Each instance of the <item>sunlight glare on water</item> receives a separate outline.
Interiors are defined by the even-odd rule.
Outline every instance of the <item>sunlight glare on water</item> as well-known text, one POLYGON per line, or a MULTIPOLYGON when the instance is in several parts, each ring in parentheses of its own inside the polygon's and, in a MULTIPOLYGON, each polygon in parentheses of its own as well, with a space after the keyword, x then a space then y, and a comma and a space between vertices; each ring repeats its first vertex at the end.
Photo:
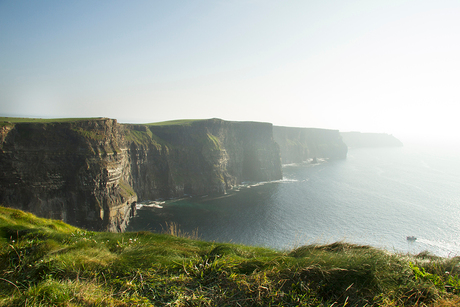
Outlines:
POLYGON ((319 164, 304 163, 283 166, 284 180, 247 187, 242 187, 223 196, 213 197, 198 197, 166 202, 163 208, 141 209, 131 223, 129 230, 147 230, 160 231, 166 222, 176 222, 188 233, 197 228, 202 240, 239 243, 285 249, 304 244, 344 241, 381 247, 391 251, 416 253, 426 250, 442 256, 460 255, 460 247, 458 240, 460 233, 460 196, 458 190, 460 186, 460 165, 455 155, 446 155, 425 151, 420 148, 407 146, 402 148, 350 149, 347 160, 323 162, 319 164), (416 236, 417 240, 413 242, 406 240, 406 236, 416 236))

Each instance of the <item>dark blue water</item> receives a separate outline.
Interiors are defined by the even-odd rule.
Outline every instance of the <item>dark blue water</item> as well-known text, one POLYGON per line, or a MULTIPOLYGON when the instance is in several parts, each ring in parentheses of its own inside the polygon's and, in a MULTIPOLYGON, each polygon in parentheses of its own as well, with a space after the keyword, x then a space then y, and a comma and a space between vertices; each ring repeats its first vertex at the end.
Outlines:
POLYGON ((225 242, 231 242, 285 249, 312 243, 329 243, 341 240, 354 243, 371 245, 392 251, 417 253, 424 250, 443 256, 460 256, 460 157, 456 152, 420 147, 406 146, 402 148, 358 149, 350 150, 346 161, 322 161, 318 164, 283 165, 284 180, 254 185, 246 185, 223 196, 191 198, 166 202, 162 208, 142 208, 131 222, 129 231, 148 230, 161 232, 167 223, 177 223, 182 230, 190 233, 196 230, 203 240, 225 242), (415 243, 407 241, 406 236, 417 236, 415 243))

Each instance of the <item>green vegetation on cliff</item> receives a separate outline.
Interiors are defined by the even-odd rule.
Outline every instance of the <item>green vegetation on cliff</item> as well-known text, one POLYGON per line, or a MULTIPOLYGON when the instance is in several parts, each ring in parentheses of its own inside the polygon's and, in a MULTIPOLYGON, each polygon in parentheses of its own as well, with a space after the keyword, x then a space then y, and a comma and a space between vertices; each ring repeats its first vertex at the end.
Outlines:
POLYGON ((120 180, 119 183, 120 190, 120 194, 125 198, 127 199, 136 195, 136 194, 132 187, 126 182, 122 180, 120 180))
POLYGON ((219 139, 217 137, 210 133, 208 133, 205 135, 207 136, 200 139, 199 137, 196 138, 198 142, 202 143, 205 147, 212 151, 215 150, 221 150, 221 147, 219 139))
POLYGON ((147 146, 151 144, 158 148, 161 148, 161 144, 162 144, 166 143, 152 133, 149 129, 145 129, 145 131, 142 131, 131 129, 130 128, 126 134, 126 139, 133 142, 138 145, 145 145, 147 146))
POLYGON ((18 210, 0 207, 0 306, 224 306, 456 306, 460 301, 459 258, 440 258, 425 254, 414 256, 393 254, 374 248, 343 243, 304 246, 285 252, 262 248, 199 241, 176 236, 181 233, 176 226, 168 228, 172 234, 87 232, 54 220, 42 219, 18 210))
POLYGON ((185 119, 181 120, 173 120, 160 122, 150 123, 145 125, 157 126, 161 126, 178 125, 186 125, 186 126, 190 125, 195 122, 204 121, 208 120, 206 119, 185 119))
POLYGON ((76 127, 71 129, 76 132, 83 137, 94 141, 101 141, 107 138, 109 137, 105 134, 104 135, 104 131, 101 131, 93 129, 85 129, 81 127, 76 127))
POLYGON ((19 123, 46 123, 67 122, 85 121, 89 120, 101 120, 106 118, 52 118, 48 119, 38 118, 33 118, 11 117, 0 117, 0 122, 1 124, 10 123, 14 124, 19 123))

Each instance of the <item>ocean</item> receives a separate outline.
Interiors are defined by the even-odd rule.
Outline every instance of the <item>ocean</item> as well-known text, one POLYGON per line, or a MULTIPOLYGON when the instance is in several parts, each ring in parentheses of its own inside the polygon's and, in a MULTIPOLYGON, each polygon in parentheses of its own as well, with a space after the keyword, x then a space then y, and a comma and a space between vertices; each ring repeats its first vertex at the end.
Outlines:
POLYGON ((444 257, 460 256, 460 151, 437 146, 406 145, 398 148, 370 148, 350 149, 346 160, 327 161, 319 159, 317 164, 307 163, 283 165, 283 180, 260 183, 246 183, 224 195, 179 199, 140 208, 128 227, 128 231, 148 230, 161 233, 171 223, 178 225, 182 231, 190 233, 197 232, 201 240, 221 242, 229 242, 287 250, 306 244, 322 244, 340 241, 373 246, 393 252, 414 254, 425 251, 444 257), (416 240, 407 240, 407 236, 415 236, 416 240))

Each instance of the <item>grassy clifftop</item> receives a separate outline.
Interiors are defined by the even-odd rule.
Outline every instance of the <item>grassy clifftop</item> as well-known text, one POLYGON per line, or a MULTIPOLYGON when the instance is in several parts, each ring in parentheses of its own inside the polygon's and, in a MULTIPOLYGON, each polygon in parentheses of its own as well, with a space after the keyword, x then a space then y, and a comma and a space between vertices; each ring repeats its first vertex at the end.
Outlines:
POLYGON ((0 207, 0 306, 346 306, 455 306, 460 303, 459 258, 446 259, 423 254, 417 256, 397 255, 369 247, 342 243, 319 246, 315 245, 300 247, 291 251, 276 251, 270 249, 200 241, 180 237, 180 232, 173 224, 169 229, 172 234, 87 232, 54 220, 41 219, 22 211, 0 207))
POLYGON ((52 118, 48 119, 38 118, 33 118, 11 117, 0 117, 0 126, 4 125, 22 123, 50 123, 71 122, 83 121, 94 120, 101 120, 105 118, 52 118))
POLYGON ((150 123, 145 125, 156 126, 169 126, 173 125, 188 126, 195 122, 206 121, 208 121, 205 119, 185 119, 181 120, 173 120, 160 122, 150 123))

